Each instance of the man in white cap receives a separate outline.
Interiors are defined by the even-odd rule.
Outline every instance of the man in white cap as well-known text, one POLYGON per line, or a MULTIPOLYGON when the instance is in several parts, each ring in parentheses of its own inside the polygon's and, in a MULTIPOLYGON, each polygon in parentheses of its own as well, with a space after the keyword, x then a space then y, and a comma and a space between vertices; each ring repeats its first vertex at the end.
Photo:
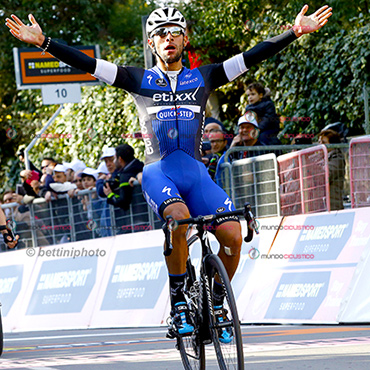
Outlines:
MULTIPOLYGON (((262 146, 266 145, 259 141, 259 134, 260 132, 258 127, 257 116, 253 111, 247 111, 244 115, 239 118, 238 123, 238 134, 234 137, 230 147, 241 146, 262 146)), ((239 159, 256 156, 262 154, 264 154, 259 151, 246 151, 242 152, 235 152, 230 156, 234 159, 239 159)))
POLYGON ((47 191, 45 195, 45 199, 46 201, 50 201, 52 200, 52 196, 53 194, 55 198, 57 198, 57 194, 62 194, 66 193, 70 190, 76 188, 76 185, 71 183, 72 182, 67 181, 67 177, 66 173, 68 168, 61 164, 57 164, 54 168, 53 173, 53 178, 54 182, 48 184, 51 191, 47 191))
POLYGON ((114 163, 115 157, 115 148, 113 147, 108 147, 103 150, 103 153, 101 157, 100 156, 100 160, 104 160, 105 163, 110 174, 114 174, 112 173, 116 170, 115 161, 114 163))
MULTIPOLYGON (((142 185, 144 196, 156 214, 163 219, 170 214, 176 219, 184 219, 202 214, 231 211, 235 209, 227 194, 213 182, 203 164, 200 151, 206 103, 211 92, 217 88, 230 82, 258 63, 276 54, 304 34, 314 32, 326 24, 331 14, 331 8, 324 6, 309 16, 305 16, 309 5, 305 5, 295 20, 295 26, 284 33, 257 45, 252 49, 231 58, 222 63, 206 65, 190 70, 183 66, 181 57, 188 40, 186 33, 186 20, 176 8, 168 7, 156 9, 149 15, 146 25, 149 46, 157 58, 157 65, 150 70, 116 65, 100 59, 96 60, 77 50, 55 41, 43 34, 41 28, 33 16, 29 15, 32 26, 26 26, 15 14, 5 20, 13 36, 22 41, 33 44, 69 65, 92 74, 106 83, 124 89, 132 94, 138 109, 141 131, 145 135, 146 157, 146 165, 144 169, 142 185)), ((166 258, 169 275, 171 301, 173 321, 180 335, 186 335, 194 331, 183 292, 186 276, 186 265, 188 250, 186 239, 187 226, 182 226, 172 233, 172 243, 174 247, 171 256, 166 258)), ((238 217, 225 217, 220 222, 213 225, 216 237, 220 244, 219 255, 231 279, 234 275, 239 263, 242 240, 241 229, 238 217)), ((223 321, 223 287, 220 285, 213 290, 213 302, 218 311, 217 320, 223 321)), ((221 342, 229 343, 233 339, 225 330, 220 338, 221 342)))
POLYGON ((79 171, 84 170, 86 167, 85 163, 78 159, 76 159, 69 163, 67 162, 63 162, 63 164, 67 169, 66 175, 67 177, 67 181, 72 182, 73 182, 74 178, 74 174, 79 171))

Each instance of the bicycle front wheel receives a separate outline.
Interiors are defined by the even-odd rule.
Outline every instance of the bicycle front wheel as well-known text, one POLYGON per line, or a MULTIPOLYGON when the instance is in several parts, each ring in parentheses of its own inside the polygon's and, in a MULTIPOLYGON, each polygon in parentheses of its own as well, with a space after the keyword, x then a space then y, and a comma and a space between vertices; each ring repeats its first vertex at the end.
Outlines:
POLYGON ((202 324, 201 315, 201 309, 199 283, 196 281, 195 270, 188 258, 187 265, 187 278, 185 286, 185 292, 184 292, 188 299, 188 304, 190 311, 190 315, 195 328, 194 332, 188 336, 179 336, 177 339, 178 348, 180 352, 183 365, 186 370, 205 370, 205 354, 204 345, 201 336, 201 328, 202 324))
POLYGON ((220 369, 223 370, 244 370, 244 360, 242 339, 239 320, 234 296, 227 272, 222 262, 218 256, 214 255, 210 255, 206 260, 207 276, 208 281, 205 282, 206 287, 208 309, 209 313, 211 335, 220 369), (213 292, 215 281, 221 284, 223 288, 224 302, 223 307, 225 316, 222 321, 216 317, 213 300, 213 292))

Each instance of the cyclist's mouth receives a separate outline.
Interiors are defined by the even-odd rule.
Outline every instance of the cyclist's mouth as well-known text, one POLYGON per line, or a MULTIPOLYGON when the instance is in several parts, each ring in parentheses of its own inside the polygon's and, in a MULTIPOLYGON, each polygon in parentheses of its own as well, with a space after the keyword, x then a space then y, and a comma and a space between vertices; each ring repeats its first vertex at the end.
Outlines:
POLYGON ((169 45, 165 47, 164 50, 168 52, 172 52, 176 51, 176 50, 175 46, 171 45, 169 45))

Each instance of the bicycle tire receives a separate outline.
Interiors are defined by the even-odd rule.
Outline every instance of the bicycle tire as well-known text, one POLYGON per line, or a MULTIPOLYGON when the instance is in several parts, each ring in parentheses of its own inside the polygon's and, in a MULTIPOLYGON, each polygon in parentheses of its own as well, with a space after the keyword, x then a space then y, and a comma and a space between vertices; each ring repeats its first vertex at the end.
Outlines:
POLYGON ((243 346, 240 325, 236 304, 232 288, 225 268, 220 258, 216 255, 210 255, 205 262, 207 273, 207 280, 205 289, 207 293, 207 301, 210 324, 210 328, 211 336, 214 346, 218 363, 221 370, 244 370, 244 361, 243 346), (228 323, 233 333, 233 337, 231 343, 220 343, 219 336, 226 327, 221 328, 217 327, 213 304, 213 288, 216 274, 218 275, 224 288, 224 307, 228 313, 228 323))
POLYGON ((186 370, 205 370, 205 354, 204 345, 201 336, 201 318, 200 311, 201 313, 200 291, 196 289, 195 285, 196 283, 194 268, 189 259, 187 262, 187 280, 185 286, 185 295, 187 295, 189 302, 190 315, 192 316, 195 328, 195 329, 191 336, 181 336, 177 337, 177 344, 181 357, 183 365, 186 370), (190 292, 191 288, 194 291, 190 292))

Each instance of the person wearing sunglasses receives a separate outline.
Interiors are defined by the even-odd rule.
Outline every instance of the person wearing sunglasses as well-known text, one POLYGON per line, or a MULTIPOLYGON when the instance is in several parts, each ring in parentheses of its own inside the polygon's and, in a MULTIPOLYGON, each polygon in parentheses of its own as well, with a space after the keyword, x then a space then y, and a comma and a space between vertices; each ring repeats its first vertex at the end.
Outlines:
MULTIPOLYGON (((147 19, 146 28, 149 46, 156 57, 157 65, 148 70, 126 66, 119 66, 103 60, 91 58, 78 50, 60 43, 43 34, 41 28, 33 16, 29 14, 30 26, 26 26, 15 14, 5 20, 13 36, 22 41, 33 44, 69 65, 92 74, 110 85, 124 89, 132 95, 138 108, 141 130, 145 144, 146 164, 143 171, 142 188, 146 200, 156 214, 164 220, 168 214, 177 219, 181 219, 202 214, 232 211, 234 207, 227 194, 212 181, 202 161, 201 152, 205 106, 210 93, 215 89, 233 80, 255 65, 276 54, 304 34, 314 32, 326 24, 331 14, 331 8, 324 6, 309 16, 304 16, 308 9, 306 4, 296 18, 293 28, 219 64, 206 65, 190 70, 183 66, 181 55, 188 41, 185 18, 177 8, 167 7, 154 10, 147 19)), ((173 234, 173 252, 166 260, 169 274, 172 315, 180 334, 188 334, 194 329, 189 320, 182 288, 185 280, 187 253, 187 247, 185 235, 186 226, 178 228, 173 234)), ((225 225, 216 224, 212 227, 221 246, 219 255, 225 266, 231 280, 239 263, 242 239, 239 219, 223 217, 222 221, 225 225)), ((215 306, 223 305, 222 286, 218 291, 214 290, 215 306)))

